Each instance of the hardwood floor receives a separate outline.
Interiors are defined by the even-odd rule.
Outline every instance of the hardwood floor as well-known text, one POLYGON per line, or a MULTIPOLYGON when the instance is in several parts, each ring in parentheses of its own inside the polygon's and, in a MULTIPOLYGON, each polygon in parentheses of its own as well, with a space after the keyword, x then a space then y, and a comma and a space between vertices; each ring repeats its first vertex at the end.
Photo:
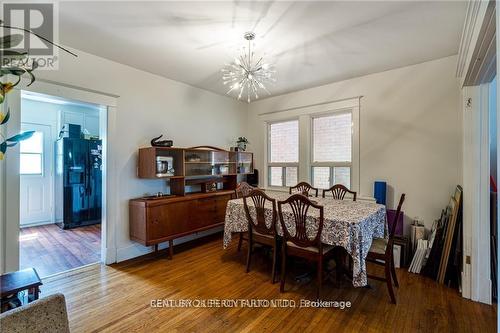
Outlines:
POLYGON ((313 299, 315 292, 315 282, 299 285, 292 279, 301 269, 291 267, 285 293, 279 294, 279 284, 270 284, 270 262, 261 252, 253 256, 252 271, 245 273, 245 244, 241 252, 236 251, 236 242, 227 250, 222 250, 222 239, 218 237, 198 242, 198 244, 176 246, 174 260, 167 260, 164 251, 157 257, 151 256, 109 266, 95 265, 43 280, 42 297, 57 292, 65 293, 72 332, 212 332, 251 332, 255 331, 316 332, 496 332, 496 307, 472 302, 461 298, 456 291, 440 285, 429 279, 401 270, 397 272, 400 284, 397 294, 398 305, 390 304, 385 283, 370 280, 373 289, 355 288, 347 281, 343 281, 341 287, 328 283, 323 285, 324 299, 350 301, 352 306, 343 310, 332 308, 252 308, 245 307, 225 308, 157 308, 149 306, 152 300, 259 299, 263 300, 288 299, 298 302, 302 299, 313 299))
POLYGON ((20 268, 34 267, 40 276, 44 277, 100 261, 101 231, 100 224, 81 227, 73 229, 64 230, 53 224, 21 229, 20 242, 20 268))

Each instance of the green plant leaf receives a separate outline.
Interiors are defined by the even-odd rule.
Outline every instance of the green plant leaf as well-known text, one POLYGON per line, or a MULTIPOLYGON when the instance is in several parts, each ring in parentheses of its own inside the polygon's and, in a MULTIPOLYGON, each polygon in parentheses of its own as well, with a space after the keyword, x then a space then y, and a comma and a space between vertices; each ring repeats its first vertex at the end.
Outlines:
POLYGON ((7 74, 11 74, 13 75, 20 76, 24 74, 27 70, 21 67, 1 67, 0 70, 1 75, 0 76, 7 74))
POLYGON ((36 132, 34 131, 25 131, 6 139, 5 141, 15 143, 28 139, 36 132))
POLYGON ((20 44, 23 40, 24 37, 23 34, 10 34, 12 35, 8 35, 1 37, 0 38, 0 49, 7 49, 15 47, 20 44))
POLYGON ((0 146, 0 151, 3 155, 6 152, 7 148, 7 144, 5 141, 1 143, 0 146))
POLYGON ((0 125, 2 125, 6 123, 7 123, 10 118, 10 109, 8 109, 6 114, 5 115, 5 116, 0 123, 0 125))

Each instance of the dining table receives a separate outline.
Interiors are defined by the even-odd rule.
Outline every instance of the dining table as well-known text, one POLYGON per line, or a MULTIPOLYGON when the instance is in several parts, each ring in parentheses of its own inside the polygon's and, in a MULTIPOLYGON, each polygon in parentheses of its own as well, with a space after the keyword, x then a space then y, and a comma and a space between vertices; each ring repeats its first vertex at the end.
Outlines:
MULTIPOLYGON (((387 229, 386 214, 386 206, 370 201, 360 200, 356 201, 348 200, 337 200, 332 197, 310 197, 309 199, 315 203, 324 207, 324 219, 321 240, 323 244, 343 247, 352 258, 352 284, 356 287, 367 286, 366 258, 374 238, 384 238, 387 229)), ((242 198, 228 200, 225 217, 223 245, 224 249, 228 247, 231 241, 233 233, 239 233, 248 231, 248 223, 242 198)), ((319 222, 319 210, 312 208, 307 211, 306 226, 307 233, 312 239, 317 233, 319 222)), ((288 229, 294 231, 293 214, 290 205, 284 204, 282 208, 283 220, 288 229)), ((265 190, 266 194, 277 202, 285 200, 291 195, 287 192, 265 190)), ((268 201, 264 208, 266 223, 270 224, 272 213, 272 204, 268 201)), ((252 200, 247 200, 250 215, 254 216, 255 210, 252 200)), ((276 223, 276 231, 279 236, 283 235, 281 224, 279 217, 276 223)))

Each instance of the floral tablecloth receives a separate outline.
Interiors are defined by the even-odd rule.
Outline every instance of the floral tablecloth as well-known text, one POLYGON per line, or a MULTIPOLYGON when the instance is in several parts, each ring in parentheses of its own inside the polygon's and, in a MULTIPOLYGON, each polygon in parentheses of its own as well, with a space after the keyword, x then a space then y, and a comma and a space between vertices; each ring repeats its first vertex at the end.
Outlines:
MULTIPOLYGON (((321 238, 323 243, 328 245, 343 246, 353 259, 353 286, 358 287, 367 285, 366 257, 371 245, 373 238, 383 238, 386 228, 386 206, 370 202, 343 200, 335 200, 331 198, 314 198, 310 199, 324 207, 324 224, 321 238)), ((225 219, 223 247, 227 249, 232 237, 232 233, 247 231, 248 227, 242 199, 233 199, 228 202, 225 219)), ((319 210, 311 208, 308 212, 309 221, 307 233, 313 235, 317 230, 319 210)), ((293 225, 291 210, 289 205, 284 205, 283 210, 284 223, 288 226, 293 225)), ((290 195, 284 192, 266 191, 267 195, 279 201, 285 200, 290 195)), ((272 207, 270 203, 265 212, 269 221, 272 213, 272 207)), ((277 233, 282 236, 282 229, 279 220, 277 226, 277 233)), ((254 214, 255 210, 252 210, 252 199, 248 201, 250 213, 254 214)))

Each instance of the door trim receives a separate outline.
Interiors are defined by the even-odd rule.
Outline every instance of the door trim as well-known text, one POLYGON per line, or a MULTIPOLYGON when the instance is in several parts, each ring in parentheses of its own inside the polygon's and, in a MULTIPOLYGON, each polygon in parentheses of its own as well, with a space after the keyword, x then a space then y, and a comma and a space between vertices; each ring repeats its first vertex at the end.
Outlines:
MULTIPOLYGON (((106 164, 103 168, 103 206, 101 230, 101 262, 108 264, 116 262, 116 219, 118 208, 117 199, 106 193, 117 193, 117 178, 111 170, 115 170, 115 158, 111 148, 116 141, 116 128, 117 96, 112 96, 108 94, 92 91, 82 88, 65 86, 60 84, 43 80, 37 80, 36 84, 29 87, 21 83, 22 88, 16 88, 10 92, 4 105, 10 105, 11 110, 20 110, 20 105, 8 104, 8 101, 20 103, 20 94, 21 90, 45 94, 100 105, 106 107, 100 113, 100 121, 104 121, 100 131, 103 141, 103 158, 106 164)), ((19 211, 19 184, 20 178, 19 171, 19 146, 9 149, 9 154, 4 163, 5 167, 0 170, 0 179, 5 179, 4 186, 0 186, 0 201, 2 208, 11 207, 18 207, 18 209, 5 209, 5 215, 1 214, 0 230, 6 230, 0 237, 0 269, 1 273, 19 269, 19 234, 20 230, 19 211), (9 196, 6 196, 7 190, 9 188, 9 196)), ((20 130, 20 112, 12 112, 7 128, 9 133, 20 130)))

